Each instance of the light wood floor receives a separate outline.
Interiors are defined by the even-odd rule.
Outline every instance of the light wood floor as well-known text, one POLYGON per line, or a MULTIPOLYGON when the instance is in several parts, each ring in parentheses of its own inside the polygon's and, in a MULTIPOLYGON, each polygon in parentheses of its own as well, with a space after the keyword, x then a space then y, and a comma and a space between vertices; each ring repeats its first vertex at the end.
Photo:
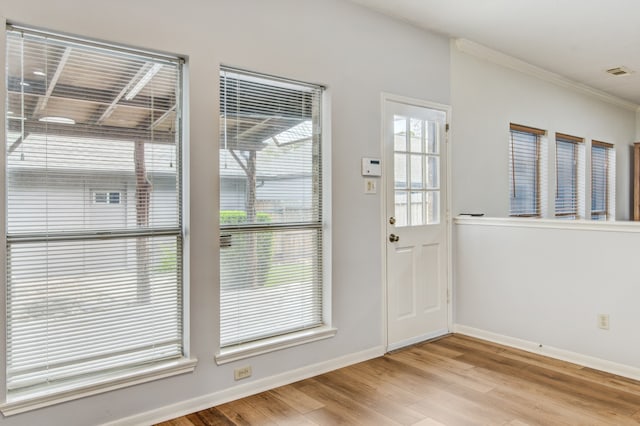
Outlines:
POLYGON ((218 425, 417 425, 421 426, 442 425, 640 425, 640 382, 459 335, 452 335, 433 342, 425 343, 378 358, 202 411, 161 424, 187 426, 218 425))

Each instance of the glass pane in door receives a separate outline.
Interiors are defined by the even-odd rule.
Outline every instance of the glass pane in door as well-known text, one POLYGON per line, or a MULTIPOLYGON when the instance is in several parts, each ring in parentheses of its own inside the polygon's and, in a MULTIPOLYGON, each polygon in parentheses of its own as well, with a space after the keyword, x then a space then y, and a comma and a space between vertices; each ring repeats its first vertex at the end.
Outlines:
POLYGON ((439 170, 440 166, 439 161, 439 157, 435 156, 427 156, 426 185, 426 189, 439 189, 439 170))
POLYGON ((394 115, 394 178, 396 226, 420 226, 440 223, 440 173, 441 168, 439 138, 442 125, 444 112, 433 112, 437 115, 424 119, 394 115))
POLYGON ((411 225, 416 226, 423 225, 425 224, 424 217, 424 192, 411 192, 411 213, 410 217, 411 221, 411 225))
POLYGON ((395 225, 398 227, 408 226, 408 220, 407 192, 403 191, 396 191, 395 196, 395 215, 396 221, 395 225))
POLYGON ((425 121, 411 118, 410 121, 410 144, 411 152, 418 153, 424 153, 423 144, 423 130, 424 122, 425 121))
POLYGON ((394 151, 407 151, 407 118, 400 116, 394 116, 394 151))
POLYGON ((426 224, 440 224, 440 191, 427 191, 426 194, 426 214, 427 212, 426 224))

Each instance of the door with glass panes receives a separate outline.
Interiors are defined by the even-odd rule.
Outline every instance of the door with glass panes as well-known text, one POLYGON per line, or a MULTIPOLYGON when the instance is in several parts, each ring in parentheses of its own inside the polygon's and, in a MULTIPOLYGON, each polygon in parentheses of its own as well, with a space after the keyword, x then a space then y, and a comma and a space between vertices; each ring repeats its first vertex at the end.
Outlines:
POLYGON ((417 101, 385 97, 384 105, 384 127, 386 216, 387 326, 387 349, 391 350, 444 334, 448 332, 448 304, 447 289, 448 257, 446 207, 446 126, 448 115, 448 107, 431 105, 417 101))

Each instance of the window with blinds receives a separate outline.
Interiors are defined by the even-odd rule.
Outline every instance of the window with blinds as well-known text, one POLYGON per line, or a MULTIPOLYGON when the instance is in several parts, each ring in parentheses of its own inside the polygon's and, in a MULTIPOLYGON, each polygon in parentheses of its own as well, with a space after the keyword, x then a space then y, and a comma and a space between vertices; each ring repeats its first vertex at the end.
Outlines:
POLYGON ((510 210, 510 216, 531 217, 540 217, 544 209, 544 169, 545 131, 511 123, 510 128, 509 164, 510 210))
POLYGON ((220 75, 221 140, 220 145, 220 218, 221 245, 220 254, 220 343, 222 348, 323 325, 322 310, 322 181, 320 116, 322 87, 222 67, 220 75))
POLYGON ((144 368, 183 356, 182 268, 181 97, 181 59, 152 55, 8 25, 6 33, 7 70, 6 151, 7 338, 6 379, 9 396, 21 396, 84 385, 114 373, 144 368))
POLYGON ((613 220, 615 217, 615 151, 612 144, 593 140, 591 148, 591 219, 596 220, 613 220))
POLYGON ((572 219, 576 219, 584 217, 584 184, 585 180, 584 173, 584 162, 585 152, 583 139, 568 135, 556 133, 556 184, 555 207, 555 215, 557 218, 572 219))

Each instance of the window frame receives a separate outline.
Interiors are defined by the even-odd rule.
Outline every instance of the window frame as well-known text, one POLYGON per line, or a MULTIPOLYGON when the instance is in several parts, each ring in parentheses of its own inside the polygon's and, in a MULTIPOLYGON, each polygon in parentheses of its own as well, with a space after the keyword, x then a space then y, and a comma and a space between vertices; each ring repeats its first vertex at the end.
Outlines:
POLYGON ((547 133, 545 130, 533 127, 510 123, 509 134, 509 217, 538 218, 544 216, 545 195, 546 197, 544 185, 545 180, 544 171, 544 165, 545 157, 544 152, 543 139, 547 133), (514 208, 513 204, 515 198, 511 195, 515 192, 516 178, 514 144, 514 132, 518 133, 531 135, 535 137, 536 151, 534 160, 535 162, 535 191, 533 192, 535 197, 535 211, 523 213, 513 213, 514 208))
POLYGON ((590 158, 591 168, 591 202, 589 218, 592 220, 599 220, 610 221, 615 219, 615 145, 613 144, 596 140, 591 140, 591 154, 590 158), (604 149, 605 155, 604 171, 605 185, 605 209, 595 211, 595 216, 603 216, 603 218, 594 217, 593 203, 595 186, 594 183, 594 159, 593 150, 595 147, 604 149))
MULTIPOLYGON (((330 163, 330 138, 328 122, 323 118, 328 115, 327 90, 324 86, 223 65, 220 68, 220 80, 224 71, 247 76, 270 80, 276 83, 292 84, 320 89, 318 111, 318 125, 320 130, 318 163, 313 166, 314 171, 319 173, 318 201, 320 204, 319 221, 307 224, 307 229, 317 229, 320 233, 319 242, 320 246, 319 255, 322 293, 321 300, 321 308, 322 323, 312 328, 302 329, 272 336, 224 346, 218 342, 218 350, 215 355, 215 361, 219 365, 295 346, 333 337, 337 331, 331 324, 331 232, 331 211, 330 190, 331 186, 330 163)), ((263 224, 231 225, 223 225, 218 222, 218 229, 221 249, 228 247, 231 242, 230 237, 230 232, 240 230, 245 231, 250 230, 259 231, 271 227, 276 230, 280 228, 285 229, 291 225, 277 223, 273 225, 263 224)), ((218 153, 222 151, 223 139, 221 135, 218 153)), ((297 223, 292 225, 304 229, 305 224, 297 223)), ((219 212, 222 193, 218 196, 219 212)), ((223 118, 219 127, 223 129, 223 118)), ((221 105, 221 118, 223 113, 221 105)))
MULTIPOLYGON (((182 356, 178 358, 141 365, 65 382, 44 391, 37 390, 13 397, 7 390, 7 367, 0 375, 0 382, 6 385, 0 387, 0 410, 5 417, 84 397, 194 371, 198 359, 190 358, 188 315, 188 292, 189 262, 188 258, 189 236, 186 231, 189 222, 188 207, 189 200, 187 163, 185 159, 188 155, 188 139, 184 124, 188 119, 185 108, 175 108, 180 110, 176 132, 178 136, 176 164, 180 160, 180 172, 176 174, 178 195, 177 202, 181 220, 178 227, 182 249, 182 276, 180 282, 182 313, 181 328, 182 356)), ((18 31, 39 36, 52 37, 58 40, 106 49, 111 51, 130 52, 136 55, 144 55, 162 60, 170 60, 179 62, 178 94, 175 101, 182 106, 186 105, 187 86, 183 75, 186 71, 185 61, 182 57, 144 50, 138 50, 115 44, 108 44, 80 36, 76 37, 14 24, 3 20, 4 26, 0 51, 3 58, 0 62, 5 64, 9 31, 18 31)), ((105 206, 122 204, 122 190, 108 191, 94 188, 91 192, 91 204, 95 204, 95 192, 107 193, 107 199, 105 206), (110 192, 116 192, 120 195, 118 203, 111 203, 109 198, 110 192)), ((7 160, 8 156, 5 150, 2 178, 4 182, 2 190, 6 224, 8 200, 7 160)), ((6 124, 9 119, 6 103, 9 93, 7 86, 2 83, 0 93, 5 101, 0 109, 6 124)), ((12 238, 5 225, 1 231, 5 244, 2 251, 7 259, 7 248, 11 243, 12 238)), ((8 310, 6 290, 0 298, 1 310, 6 317, 8 310)), ((1 81, 6 81, 8 74, 7 67, 1 67, 0 74, 1 81)), ((6 272, 8 259, 2 266, 5 290, 8 283, 6 272)), ((6 126, 2 126, 0 133, 6 144, 8 135, 6 126)), ((0 334, 5 343, 7 339, 6 328, 2 327, 0 334)), ((7 363, 7 344, 0 351, 7 363)))
POLYGON ((91 190, 92 196, 92 201, 94 205, 122 205, 122 191, 118 190, 97 190, 93 189, 95 190, 91 190), (115 201, 117 198, 117 202, 115 201))
POLYGON ((577 137, 562 133, 555 133, 556 148, 555 150, 556 182, 554 212, 554 217, 562 219, 580 219, 584 217, 584 151, 581 153, 584 148, 584 138, 577 137), (558 147, 560 143, 571 144, 573 149, 573 167, 571 171, 573 176, 573 180, 575 184, 572 190, 572 196, 575 203, 573 212, 558 212, 558 195, 561 183, 559 181, 559 162, 558 147))

